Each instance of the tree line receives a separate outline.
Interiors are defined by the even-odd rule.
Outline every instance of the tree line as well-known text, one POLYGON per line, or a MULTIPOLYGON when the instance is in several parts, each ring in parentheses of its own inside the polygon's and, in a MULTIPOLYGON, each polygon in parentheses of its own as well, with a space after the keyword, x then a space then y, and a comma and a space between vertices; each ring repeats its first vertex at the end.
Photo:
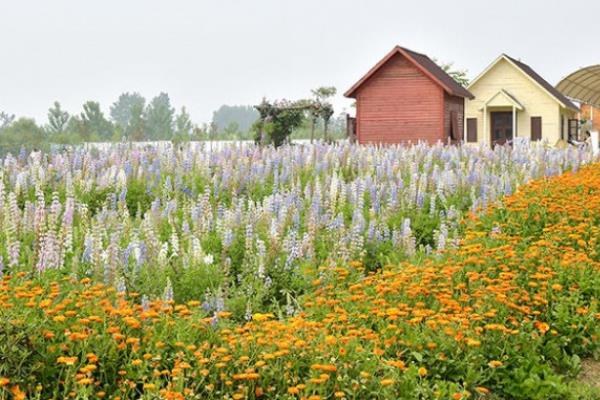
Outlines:
POLYGON ((207 125, 194 125, 185 106, 176 112, 167 93, 161 93, 147 102, 143 96, 136 92, 130 93, 122 93, 109 109, 109 115, 105 115, 99 102, 89 100, 83 104, 82 111, 76 114, 71 114, 63 109, 59 101, 55 101, 48 111, 45 124, 38 125, 34 119, 26 117, 17 118, 5 112, 0 112, 0 146, 3 151, 17 151, 22 147, 28 149, 45 148, 51 144, 74 144, 86 142, 130 140, 128 141, 185 140, 206 136, 207 125))
MULTIPOLYGON (((258 128, 256 124, 260 116, 255 106, 232 106, 224 105, 214 112, 211 123, 194 124, 185 106, 175 110, 167 93, 160 93, 148 102, 143 96, 136 92, 125 92, 110 107, 107 115, 102 111, 100 103, 95 101, 88 101, 83 104, 80 112, 71 114, 64 109, 59 101, 55 101, 48 110, 46 122, 39 124, 32 118, 24 117, 17 118, 11 114, 0 112, 0 153, 17 152, 23 148, 48 150, 51 145, 72 145, 89 142, 132 141, 147 141, 170 140, 176 142, 195 140, 217 140, 221 139, 236 140, 242 139, 251 140, 256 137, 258 128)), ((289 133, 294 132, 296 138, 315 137, 315 129, 321 130, 329 128, 318 121, 314 110, 310 119, 301 118, 289 133)), ((339 137, 343 128, 341 118, 332 122, 332 137, 339 137)))

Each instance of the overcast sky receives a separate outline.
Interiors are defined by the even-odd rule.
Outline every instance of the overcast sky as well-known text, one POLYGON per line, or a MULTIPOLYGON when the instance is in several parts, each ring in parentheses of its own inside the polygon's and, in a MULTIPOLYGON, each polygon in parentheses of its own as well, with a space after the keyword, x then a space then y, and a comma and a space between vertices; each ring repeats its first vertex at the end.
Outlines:
POLYGON ((262 97, 295 99, 308 96, 312 87, 334 85, 340 93, 335 103, 338 112, 351 103, 340 96, 397 43, 468 70, 470 78, 475 76, 501 53, 505 52, 529 64, 553 84, 579 67, 600 63, 600 1, 508 0, 497 2, 478 0, 451 1, 317 0, 290 1, 280 0, 168 0, 51 0, 0 0, 0 110, 33 117, 45 124, 47 108, 58 99, 70 113, 80 112, 82 103, 87 100, 98 100, 107 114, 110 104, 124 91, 138 91, 148 99, 162 91, 168 92, 175 107, 186 105, 196 123, 210 121, 212 112, 223 104, 256 104, 262 97))

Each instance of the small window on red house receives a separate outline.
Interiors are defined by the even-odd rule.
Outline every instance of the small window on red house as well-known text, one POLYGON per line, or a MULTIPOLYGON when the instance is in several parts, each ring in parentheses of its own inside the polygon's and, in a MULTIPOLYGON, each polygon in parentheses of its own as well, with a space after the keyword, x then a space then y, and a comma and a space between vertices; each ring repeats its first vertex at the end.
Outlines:
POLYGON ((477 142, 477 118, 467 118, 467 142, 468 142, 472 143, 477 142))

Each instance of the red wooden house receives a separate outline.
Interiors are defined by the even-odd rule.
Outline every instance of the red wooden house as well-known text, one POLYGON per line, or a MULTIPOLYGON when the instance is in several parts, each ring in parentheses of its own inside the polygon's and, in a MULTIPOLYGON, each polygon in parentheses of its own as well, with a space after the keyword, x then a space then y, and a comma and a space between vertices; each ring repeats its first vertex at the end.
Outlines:
POLYGON ((356 99, 356 121, 352 121, 356 132, 351 132, 360 144, 373 143, 388 144, 424 141, 431 143, 439 141, 446 143, 461 141, 463 134, 464 108, 465 97, 470 99, 474 96, 459 84, 427 56, 401 47, 397 46, 343 95, 356 99))

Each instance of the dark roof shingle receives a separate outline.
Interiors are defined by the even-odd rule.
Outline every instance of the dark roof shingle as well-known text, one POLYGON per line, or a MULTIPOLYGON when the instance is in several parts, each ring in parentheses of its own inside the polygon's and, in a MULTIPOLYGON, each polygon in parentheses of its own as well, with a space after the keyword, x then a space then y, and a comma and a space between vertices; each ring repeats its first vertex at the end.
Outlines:
POLYGON ((563 94, 538 74, 528 65, 505 54, 503 55, 512 62, 527 75, 531 78, 546 90, 560 102, 564 104, 567 107, 576 110, 580 110, 577 106, 563 94))
POLYGON ((413 59, 429 72, 438 80, 450 89, 450 94, 471 99, 475 97, 471 93, 457 82, 437 64, 426 55, 412 51, 412 50, 402 47, 402 49, 408 53, 413 59))
POLYGON ((356 91, 361 86, 395 55, 399 53, 408 59, 419 67, 447 92, 452 95, 471 99, 475 98, 468 90, 463 87, 427 56, 423 54, 415 52, 403 47, 397 46, 381 60, 365 75, 347 91, 343 94, 347 97, 353 97, 356 91))

